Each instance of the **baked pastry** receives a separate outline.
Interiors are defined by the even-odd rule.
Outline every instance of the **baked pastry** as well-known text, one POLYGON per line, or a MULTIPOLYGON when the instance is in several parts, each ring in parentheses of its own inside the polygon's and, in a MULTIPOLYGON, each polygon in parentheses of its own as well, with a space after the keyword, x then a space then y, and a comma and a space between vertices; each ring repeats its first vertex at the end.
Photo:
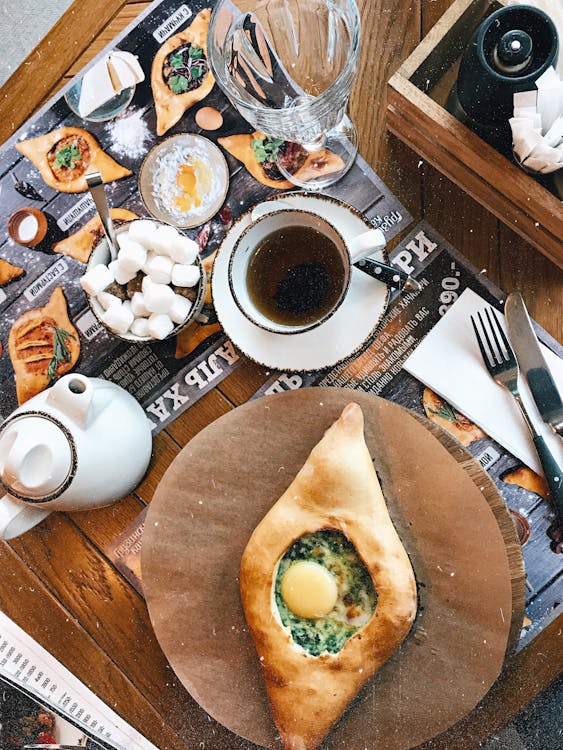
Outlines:
POLYGON ((462 445, 466 447, 476 440, 487 437, 485 432, 430 389, 426 387, 423 393, 423 407, 426 415, 429 420, 437 424, 448 432, 459 441, 462 445))
POLYGON ((71 370, 79 357, 80 349, 79 335, 68 317, 67 304, 62 288, 58 285, 44 307, 30 310, 22 314, 14 323, 9 334, 8 345, 9 354, 14 370, 18 403, 22 404, 30 398, 43 390, 56 378, 71 370))
POLYGON ((243 553, 240 572, 240 588, 245 615, 263 670, 274 721, 287 750, 312 750, 317 747, 361 688, 402 643, 410 629, 417 610, 416 584, 410 561, 393 526, 363 434, 363 414, 358 404, 350 403, 317 444, 290 486, 255 529, 243 553), (342 565, 349 573, 341 575, 342 565))
POLYGON ((550 499, 550 490, 544 477, 539 475, 531 469, 525 466, 520 466, 503 473, 500 477, 502 481, 509 484, 513 484, 524 489, 534 493, 545 499, 550 499))
POLYGON ((77 127, 66 126, 37 137, 16 143, 16 149, 34 163, 46 184, 58 191, 71 193, 85 191, 87 187, 85 175, 90 172, 100 172, 104 183, 120 179, 131 174, 130 170, 122 166, 103 151, 95 138, 88 131, 77 127))
MULTIPOLYGON (((78 231, 64 239, 56 243, 52 247, 53 251, 57 253, 61 253, 73 258, 83 263, 87 262, 94 247, 97 243, 104 233, 100 217, 97 213, 78 231)), ((110 213, 112 220, 118 222, 132 220, 138 218, 134 212, 121 208, 111 208, 110 213)))
POLYGON ((308 181, 320 176, 340 171, 344 166, 342 159, 327 149, 321 148, 309 153, 299 144, 270 137, 259 131, 249 134, 235 135, 217 139, 221 146, 244 165, 251 175, 258 181, 267 186, 279 189, 286 189, 294 187, 293 183, 286 179, 277 166, 278 160, 282 162, 288 172, 303 181, 308 181))
POLYGON ((198 13, 189 27, 168 39, 159 49, 153 61, 151 71, 151 82, 157 117, 157 134, 162 135, 175 125, 189 108, 206 97, 210 92, 215 82, 207 60, 207 37, 212 9, 207 8, 198 13))
POLYGON ((16 266, 1 258, 0 259, 0 286, 3 286, 16 279, 23 275, 25 273, 24 269, 16 266))

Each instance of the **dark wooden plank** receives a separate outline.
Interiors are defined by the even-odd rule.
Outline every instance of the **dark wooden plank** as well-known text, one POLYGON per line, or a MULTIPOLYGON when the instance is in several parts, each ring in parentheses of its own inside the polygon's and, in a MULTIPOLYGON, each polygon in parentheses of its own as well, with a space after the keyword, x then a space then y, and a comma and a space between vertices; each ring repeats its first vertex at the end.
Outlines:
POLYGON ((183 448, 198 432, 206 427, 218 418, 232 409, 232 404, 220 393, 218 389, 214 389, 206 394, 166 428, 166 432, 183 448))

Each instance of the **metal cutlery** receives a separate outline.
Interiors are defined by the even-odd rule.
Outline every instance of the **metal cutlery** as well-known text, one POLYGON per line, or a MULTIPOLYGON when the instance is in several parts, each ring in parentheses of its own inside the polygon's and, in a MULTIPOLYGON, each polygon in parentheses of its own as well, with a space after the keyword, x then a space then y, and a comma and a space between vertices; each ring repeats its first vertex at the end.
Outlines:
POLYGON ((537 431, 523 403, 518 387, 519 370, 515 355, 493 309, 490 307, 470 317, 485 366, 494 380, 510 392, 516 401, 531 435, 549 487, 554 507, 559 520, 563 523, 563 467, 559 465, 549 449, 544 439, 537 431))
POLYGON ((114 228, 108 204, 101 173, 97 172, 93 172, 85 175, 85 179, 91 195, 101 220, 107 238, 111 261, 116 260, 118 247, 114 228))
POLYGON ((517 291, 509 294, 505 304, 505 315, 509 336, 521 371, 525 376, 543 421, 550 425, 555 432, 563 437, 563 402, 540 348, 522 297, 517 291))

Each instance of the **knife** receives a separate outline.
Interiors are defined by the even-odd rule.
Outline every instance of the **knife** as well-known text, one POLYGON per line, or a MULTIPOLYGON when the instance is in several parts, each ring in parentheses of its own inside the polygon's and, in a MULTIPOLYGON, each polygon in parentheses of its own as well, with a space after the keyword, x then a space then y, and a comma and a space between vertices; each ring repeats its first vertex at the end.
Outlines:
POLYGON ((563 436, 563 404, 558 390, 540 348, 522 297, 517 291, 508 295, 505 304, 505 314, 510 340, 516 354, 519 365, 527 380, 535 402, 543 421, 550 425, 555 432, 563 436))
POLYGON ((355 266, 370 276, 379 280, 388 286, 395 288, 403 292, 411 292, 420 289, 420 285, 418 281, 401 270, 370 258, 364 258, 355 262, 355 266))

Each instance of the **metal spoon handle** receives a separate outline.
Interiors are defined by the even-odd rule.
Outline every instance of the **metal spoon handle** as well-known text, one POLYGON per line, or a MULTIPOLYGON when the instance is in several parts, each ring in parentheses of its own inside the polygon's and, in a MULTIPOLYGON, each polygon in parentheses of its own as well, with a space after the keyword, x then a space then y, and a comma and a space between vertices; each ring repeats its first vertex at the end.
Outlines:
POLYGON ((85 175, 85 179, 104 228, 108 241, 111 258, 113 260, 117 259, 117 245, 116 236, 108 204, 102 177, 101 173, 96 172, 85 175))

